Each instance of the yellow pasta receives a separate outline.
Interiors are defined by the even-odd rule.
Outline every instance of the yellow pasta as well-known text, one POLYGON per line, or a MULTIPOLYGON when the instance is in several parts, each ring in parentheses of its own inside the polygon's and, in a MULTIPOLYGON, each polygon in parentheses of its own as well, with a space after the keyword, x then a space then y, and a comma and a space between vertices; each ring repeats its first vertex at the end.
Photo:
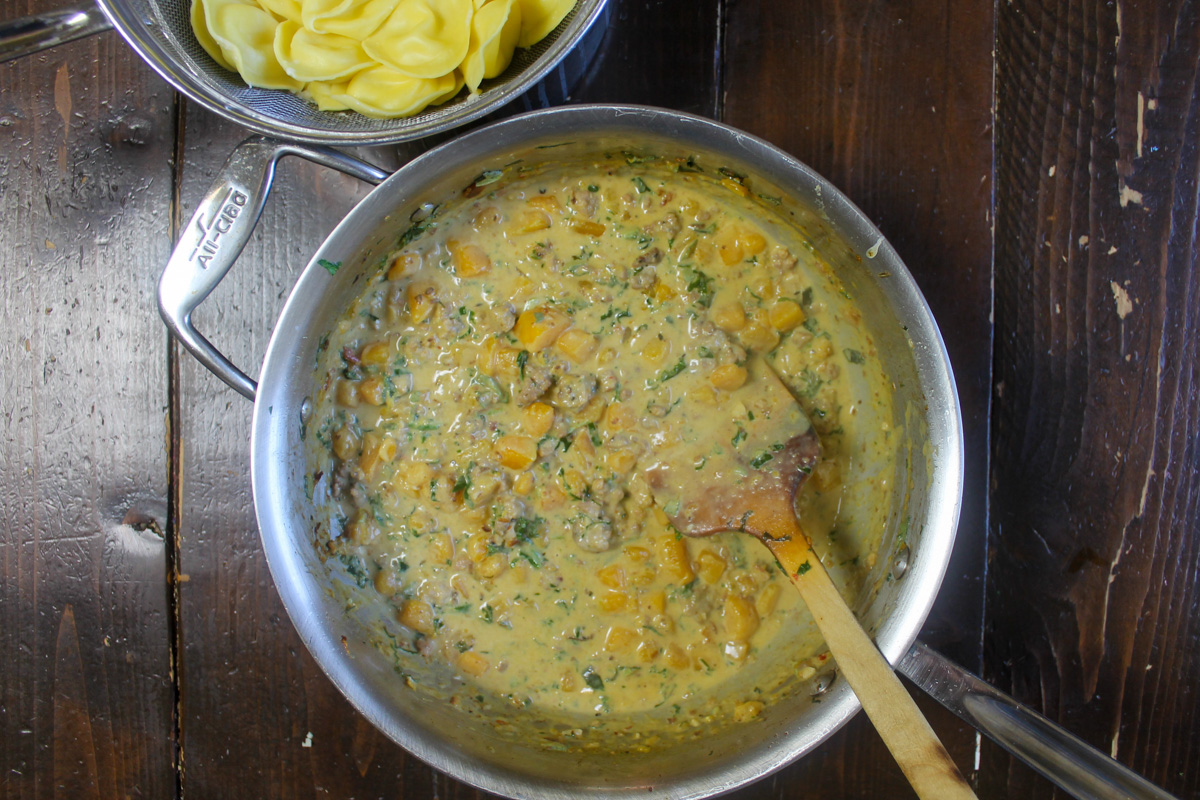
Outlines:
POLYGON ((399 0, 393 12, 375 33, 363 40, 363 49, 377 62, 392 69, 415 78, 433 79, 446 75, 456 69, 466 55, 469 41, 472 10, 471 0, 399 0))
POLYGON ((286 21, 290 21, 299 22, 302 17, 301 3, 297 0, 259 0, 259 5, 274 15, 286 21))
POLYGON ((274 41, 274 52, 283 69, 292 77, 300 81, 331 81, 345 78, 373 64, 358 42, 352 39, 334 34, 324 34, 314 33, 304 28, 298 23, 289 20, 279 24, 276 30, 274 41))
POLYGON ((337 98, 341 95, 345 95, 348 81, 333 82, 329 81, 311 81, 305 85, 302 95, 315 104, 320 111, 342 111, 349 110, 349 106, 337 98))
POLYGON ((303 85, 286 73, 275 56, 273 43, 277 20, 267 11, 257 5, 229 0, 204 0, 205 20, 209 31, 229 63, 233 65, 249 85, 261 88, 299 91, 303 85))
POLYGON ((361 42, 375 32, 394 9, 396 0, 304 0, 302 8, 302 22, 305 28, 316 33, 327 33, 345 36, 361 42))
MULTIPOLYGON (((324 111, 353 110, 374 118, 405 117, 454 98, 465 85, 476 94, 485 80, 501 75, 512 61, 516 46, 528 46, 551 32, 574 6, 574 0, 191 0, 191 24, 198 43, 220 66, 239 73, 250 86, 286 90, 300 95, 324 111)), ((550 223, 548 215, 539 211, 537 222, 550 223)), ((593 224, 593 236, 604 232, 601 225, 593 224)))
POLYGON ((431 80, 413 78, 383 66, 374 66, 359 72, 348 82, 344 93, 332 95, 336 100, 366 116, 380 118, 411 116, 429 105, 441 102, 457 93, 461 84, 454 74, 447 75, 431 80))
POLYGON ((472 92, 476 92, 484 79, 496 77, 506 69, 511 61, 521 30, 521 5, 515 0, 492 0, 476 10, 471 27, 470 43, 462 67, 466 84, 472 92))
POLYGON ((202 0, 193 0, 190 10, 190 18, 193 30, 198 41, 206 52, 222 67, 231 71, 235 69, 224 56, 220 46, 209 31, 205 18, 205 12, 202 0))
POLYGON ((521 6, 522 26, 521 34, 517 43, 519 47, 529 47, 544 38, 556 28, 574 6, 574 0, 518 0, 521 6))

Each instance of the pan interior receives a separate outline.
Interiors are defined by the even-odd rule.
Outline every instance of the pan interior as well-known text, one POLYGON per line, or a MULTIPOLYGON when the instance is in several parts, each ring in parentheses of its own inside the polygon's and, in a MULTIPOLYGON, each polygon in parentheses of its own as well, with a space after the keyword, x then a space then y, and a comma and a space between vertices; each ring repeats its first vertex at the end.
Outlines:
POLYGON ((381 644, 379 607, 356 602, 343 575, 322 562, 313 543, 315 512, 304 492, 306 443, 301 437, 322 330, 335 320, 423 207, 462 190, 485 171, 513 163, 576 162, 618 149, 633 155, 688 159, 712 169, 723 167, 747 176, 776 225, 797 229, 827 263, 860 312, 860 320, 893 385, 889 418, 875 421, 899 433, 887 459, 868 468, 886 473, 893 489, 887 496, 877 557, 853 606, 893 660, 914 638, 944 572, 954 528, 961 470, 955 398, 939 337, 906 270, 875 230, 829 184, 771 147, 747 147, 747 139, 713 123, 671 115, 672 131, 664 132, 659 112, 580 108, 521 118, 461 139, 410 164, 364 201, 333 233, 304 272, 276 328, 262 373, 253 440, 256 507, 272 571, 292 618, 322 667, 364 714, 394 740, 440 769, 478 786, 513 796, 645 795, 679 797, 701 796, 727 790, 774 770, 816 745, 851 716, 857 704, 847 686, 830 669, 792 679, 752 725, 714 725, 687 737, 668 738, 648 747, 638 736, 563 738, 579 721, 542 718, 508 709, 466 711, 447 702, 455 687, 418 659, 400 659, 381 644), (317 261, 341 262, 344 266, 332 277, 317 261), (442 689, 412 691, 413 682, 442 689))

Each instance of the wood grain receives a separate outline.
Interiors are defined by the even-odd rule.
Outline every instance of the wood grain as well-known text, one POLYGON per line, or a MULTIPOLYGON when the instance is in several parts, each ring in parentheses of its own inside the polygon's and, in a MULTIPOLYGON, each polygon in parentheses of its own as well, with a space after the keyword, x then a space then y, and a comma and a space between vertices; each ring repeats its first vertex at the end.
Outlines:
MULTIPOLYGON (((993 561, 988 580, 987 661, 992 681, 1181 797, 1200 797, 1197 761, 1200 724, 1195 687, 1200 684, 1200 623, 1196 614, 1200 569, 1200 452, 1200 388, 1197 384, 1200 275, 1197 265, 1200 10, 1192 3, 1017 2, 999 5, 997 55, 996 401, 995 406, 993 561)), ((1050 797, 1052 790, 990 751, 983 772, 984 790, 997 796, 1050 797)))
MULTIPOLYGON (((173 759, 166 573, 162 535, 166 512, 165 335, 154 310, 154 284, 169 242, 174 95, 116 37, 103 36, 0 67, 0 370, 0 681, 0 796, 15 798, 172 797, 176 789, 173 759)), ((35 2, 7 3, 4 17, 33 12, 35 2)))
MULTIPOLYGON (((976 670, 980 666, 986 524, 988 403, 991 374, 991 141, 993 6, 985 2, 850 4, 830 1, 813 3, 731 2, 726 9, 723 120, 777 144, 832 180, 878 225, 915 275, 946 338, 963 407, 967 465, 963 512, 954 555, 937 603, 922 635, 940 651, 976 670)), ((786 771, 782 789, 769 788, 770 796, 788 796, 788 787, 802 785, 811 797, 901 797, 912 793, 861 716, 829 744, 825 758, 810 757, 786 771)), ((918 701, 964 772, 973 765, 975 734, 924 699, 918 701)))

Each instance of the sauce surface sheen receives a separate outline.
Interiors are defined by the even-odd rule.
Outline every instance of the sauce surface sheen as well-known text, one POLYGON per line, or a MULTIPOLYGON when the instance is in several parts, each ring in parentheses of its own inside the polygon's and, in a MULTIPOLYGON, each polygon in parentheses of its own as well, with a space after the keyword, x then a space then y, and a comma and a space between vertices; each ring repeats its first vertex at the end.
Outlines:
POLYGON ((617 156, 588 163, 488 171, 457 197, 434 209, 403 236, 331 332, 318 361, 310 431, 309 482, 318 512, 318 542, 365 592, 394 607, 384 640, 407 655, 445 666, 472 697, 478 690, 520 708, 589 717, 658 710, 668 720, 721 708, 737 720, 753 719, 778 687, 809 677, 826 657, 804 606, 765 548, 742 533, 687 540, 673 530, 646 482, 657 452, 678 441, 692 442, 694 480, 710 485, 768 465, 780 444, 711 434, 755 413, 749 360, 759 355, 784 380, 820 434, 822 457, 797 501, 802 520, 847 598, 855 598, 875 558, 891 492, 879 464, 889 458, 891 399, 855 310, 826 261, 736 174, 692 172, 685 163, 617 156))

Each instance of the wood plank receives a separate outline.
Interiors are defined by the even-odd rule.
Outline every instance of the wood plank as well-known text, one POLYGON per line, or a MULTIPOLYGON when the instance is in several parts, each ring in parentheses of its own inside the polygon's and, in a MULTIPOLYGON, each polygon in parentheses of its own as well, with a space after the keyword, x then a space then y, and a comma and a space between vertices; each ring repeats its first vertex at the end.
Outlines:
MULTIPOLYGON (((392 744, 351 708, 303 649, 272 585, 258 539, 249 482, 249 405, 183 353, 179 361, 178 404, 182 471, 175 476, 181 491, 178 528, 180 583, 182 749, 185 763, 184 792, 202 797, 218 796, 234 785, 247 797, 306 797, 326 793, 333 796, 478 797, 478 792, 437 773, 392 744)), ((268 341, 270 329, 295 276, 328 231, 367 190, 352 179, 289 158, 281 167, 275 196, 267 205, 257 235, 232 273, 197 315, 197 326, 254 375, 268 341)), ((653 28, 663 11, 626 0, 612 0, 615 23, 600 58, 605 75, 579 91, 579 99, 600 100, 631 76, 659 73, 666 58, 659 48, 628 46, 624 37, 653 28)), ((181 164, 179 212, 185 219, 209 185, 214 171, 245 133, 201 110, 188 108, 181 164)), ((688 82, 682 74, 646 81, 647 100, 669 106, 678 82, 689 83, 691 110, 712 112, 716 95, 706 76, 714 68, 697 60, 688 82)), ((679 0, 677 17, 716 41, 715 8, 702 13, 679 0)))
MULTIPOLYGON (((1198 175, 1200 12, 1192 3, 1016 2, 999 4, 997 62, 996 395, 994 425, 994 558, 988 580, 988 678, 1182 798, 1200 796, 1196 742, 1200 740, 1200 623, 1196 614, 1200 572, 1200 388, 1197 375, 1200 278, 1196 247, 1198 175)), ((990 750, 984 758, 983 789, 992 796, 1051 797, 1051 788, 990 750)))
MULTIPOLYGON (((988 404, 991 369, 989 312, 992 255, 991 206, 992 4, 977 2, 875 4, 813 3, 729 3, 726 12, 723 120, 776 143, 832 180, 881 228, 916 277, 947 340, 963 407, 967 466, 963 513, 953 560, 923 637, 942 652, 977 670, 980 663, 986 526, 988 404)), ((798 784, 814 797, 911 797, 901 774, 861 717, 815 756, 786 771, 764 791, 773 796, 789 796, 798 784)), ((973 765, 974 734, 923 699, 921 703, 964 772, 973 765)))
MULTIPOLYGON (((0 667, 0 796, 16 798, 174 797, 175 791, 167 577, 162 531, 166 521, 166 339, 155 311, 154 282, 168 250, 175 95, 115 35, 105 35, 0 67, 0 331, 0 427, 0 667)), ((4 17, 30 14, 43 3, 7 3, 4 17)))

